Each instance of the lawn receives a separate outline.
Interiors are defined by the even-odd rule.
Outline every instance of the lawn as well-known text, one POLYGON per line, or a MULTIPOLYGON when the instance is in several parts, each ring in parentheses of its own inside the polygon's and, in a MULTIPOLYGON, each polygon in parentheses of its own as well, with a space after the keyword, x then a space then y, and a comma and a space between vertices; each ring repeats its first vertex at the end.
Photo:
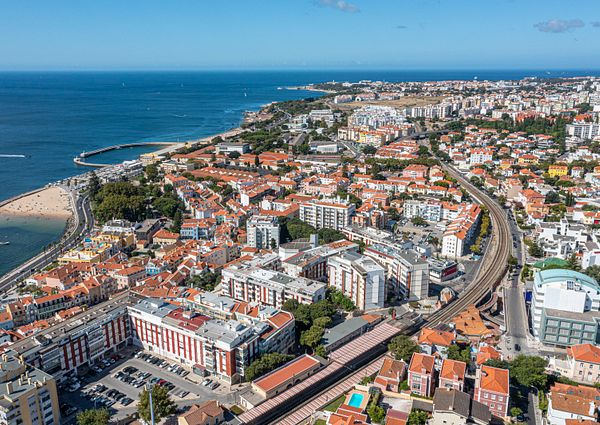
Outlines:
POLYGON ((327 422, 326 421, 322 419, 319 419, 315 421, 314 425, 327 425, 327 422))
POLYGON ((340 405, 344 402, 345 396, 346 395, 343 395, 339 397, 330 402, 329 404, 324 407, 324 410, 332 412, 335 412, 340 405))

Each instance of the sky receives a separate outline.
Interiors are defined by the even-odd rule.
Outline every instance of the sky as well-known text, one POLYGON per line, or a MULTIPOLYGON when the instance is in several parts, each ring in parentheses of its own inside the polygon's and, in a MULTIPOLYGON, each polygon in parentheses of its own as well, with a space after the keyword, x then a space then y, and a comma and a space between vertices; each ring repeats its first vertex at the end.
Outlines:
POLYGON ((93 0, 0 0, 0 70, 85 70, 302 69, 600 69, 600 0, 93 0))

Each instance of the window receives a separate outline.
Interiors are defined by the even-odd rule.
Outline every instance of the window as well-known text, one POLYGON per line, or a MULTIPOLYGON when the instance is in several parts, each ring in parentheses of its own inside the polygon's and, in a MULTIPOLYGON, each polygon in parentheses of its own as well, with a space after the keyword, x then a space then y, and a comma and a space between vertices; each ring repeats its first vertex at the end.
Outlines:
POLYGON ((484 398, 487 399, 489 398, 489 394, 487 393, 488 392, 484 393, 484 398))

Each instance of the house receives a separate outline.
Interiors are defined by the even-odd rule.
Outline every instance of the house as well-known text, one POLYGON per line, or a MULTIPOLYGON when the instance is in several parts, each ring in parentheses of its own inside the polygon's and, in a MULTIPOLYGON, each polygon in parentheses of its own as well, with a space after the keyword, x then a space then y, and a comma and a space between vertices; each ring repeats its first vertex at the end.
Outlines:
POLYGON ((160 245, 170 245, 176 243, 179 238, 179 234, 168 231, 163 228, 154 234, 153 239, 153 243, 160 245))
POLYGON ((430 355, 421 353, 413 353, 408 370, 408 382, 411 392, 422 396, 429 397, 433 395, 435 380, 435 357, 430 355))
POLYGON ((505 369, 496 368, 484 365, 477 370, 475 384, 474 399, 479 402, 484 404, 489 407, 491 413, 500 417, 506 417, 508 414, 508 409, 510 397, 509 394, 509 371, 505 369))
POLYGON ((578 344, 567 348, 567 359, 569 366, 569 378, 581 382, 588 383, 592 385, 600 381, 600 347, 588 343, 586 344, 578 344))
POLYGON ((484 404, 471 399, 469 394, 453 389, 438 389, 433 400, 433 413, 432 418, 428 421, 429 425, 465 425, 468 423, 482 425, 486 425, 490 423, 491 419, 491 414, 489 408, 484 404))
POLYGON ((218 401, 214 400, 209 400, 199 404, 192 405, 189 410, 178 417, 178 425, 217 425, 225 422, 225 411, 218 401))
POLYGON ((454 342, 456 337, 453 332, 445 331, 425 327, 421 331, 418 338, 418 343, 422 352, 431 355, 435 354, 444 359, 447 358, 448 349, 454 342))
POLYGON ((547 421, 548 425, 567 425, 567 420, 587 420, 596 422, 600 400, 600 390, 592 387, 578 386, 557 383, 551 388, 548 397, 548 402, 547 421))
POLYGON ((387 391, 398 392, 400 383, 403 381, 405 376, 407 367, 405 362, 401 360, 396 360, 389 357, 386 357, 383 364, 374 381, 375 385, 387 391))
POLYGON ((439 376, 439 381, 438 388, 455 389, 459 391, 463 391, 467 365, 465 362, 449 359, 445 359, 442 364, 439 376))

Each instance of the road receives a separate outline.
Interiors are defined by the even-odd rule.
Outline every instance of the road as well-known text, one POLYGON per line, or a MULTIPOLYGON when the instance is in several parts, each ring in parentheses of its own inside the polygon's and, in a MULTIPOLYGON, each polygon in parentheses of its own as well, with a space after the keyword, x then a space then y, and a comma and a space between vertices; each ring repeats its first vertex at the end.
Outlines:
POLYGON ((42 269, 58 258, 62 253, 78 244, 81 239, 90 232, 93 227, 94 222, 88 195, 81 196, 75 191, 66 188, 71 199, 74 214, 73 219, 73 224, 66 234, 60 241, 49 249, 32 258, 13 270, 0 277, 0 293, 3 293, 11 289, 21 280, 31 275, 34 271, 42 269))
POLYGON ((507 211, 509 224, 513 238, 514 254, 518 261, 518 266, 504 289, 504 307, 506 330, 506 338, 504 341, 505 354, 509 357, 519 354, 534 354, 538 351, 532 346, 532 341, 533 337, 529 330, 529 322, 527 314, 524 293, 524 286, 520 279, 520 274, 525 258, 522 241, 521 232, 515 222, 511 211, 507 211))

